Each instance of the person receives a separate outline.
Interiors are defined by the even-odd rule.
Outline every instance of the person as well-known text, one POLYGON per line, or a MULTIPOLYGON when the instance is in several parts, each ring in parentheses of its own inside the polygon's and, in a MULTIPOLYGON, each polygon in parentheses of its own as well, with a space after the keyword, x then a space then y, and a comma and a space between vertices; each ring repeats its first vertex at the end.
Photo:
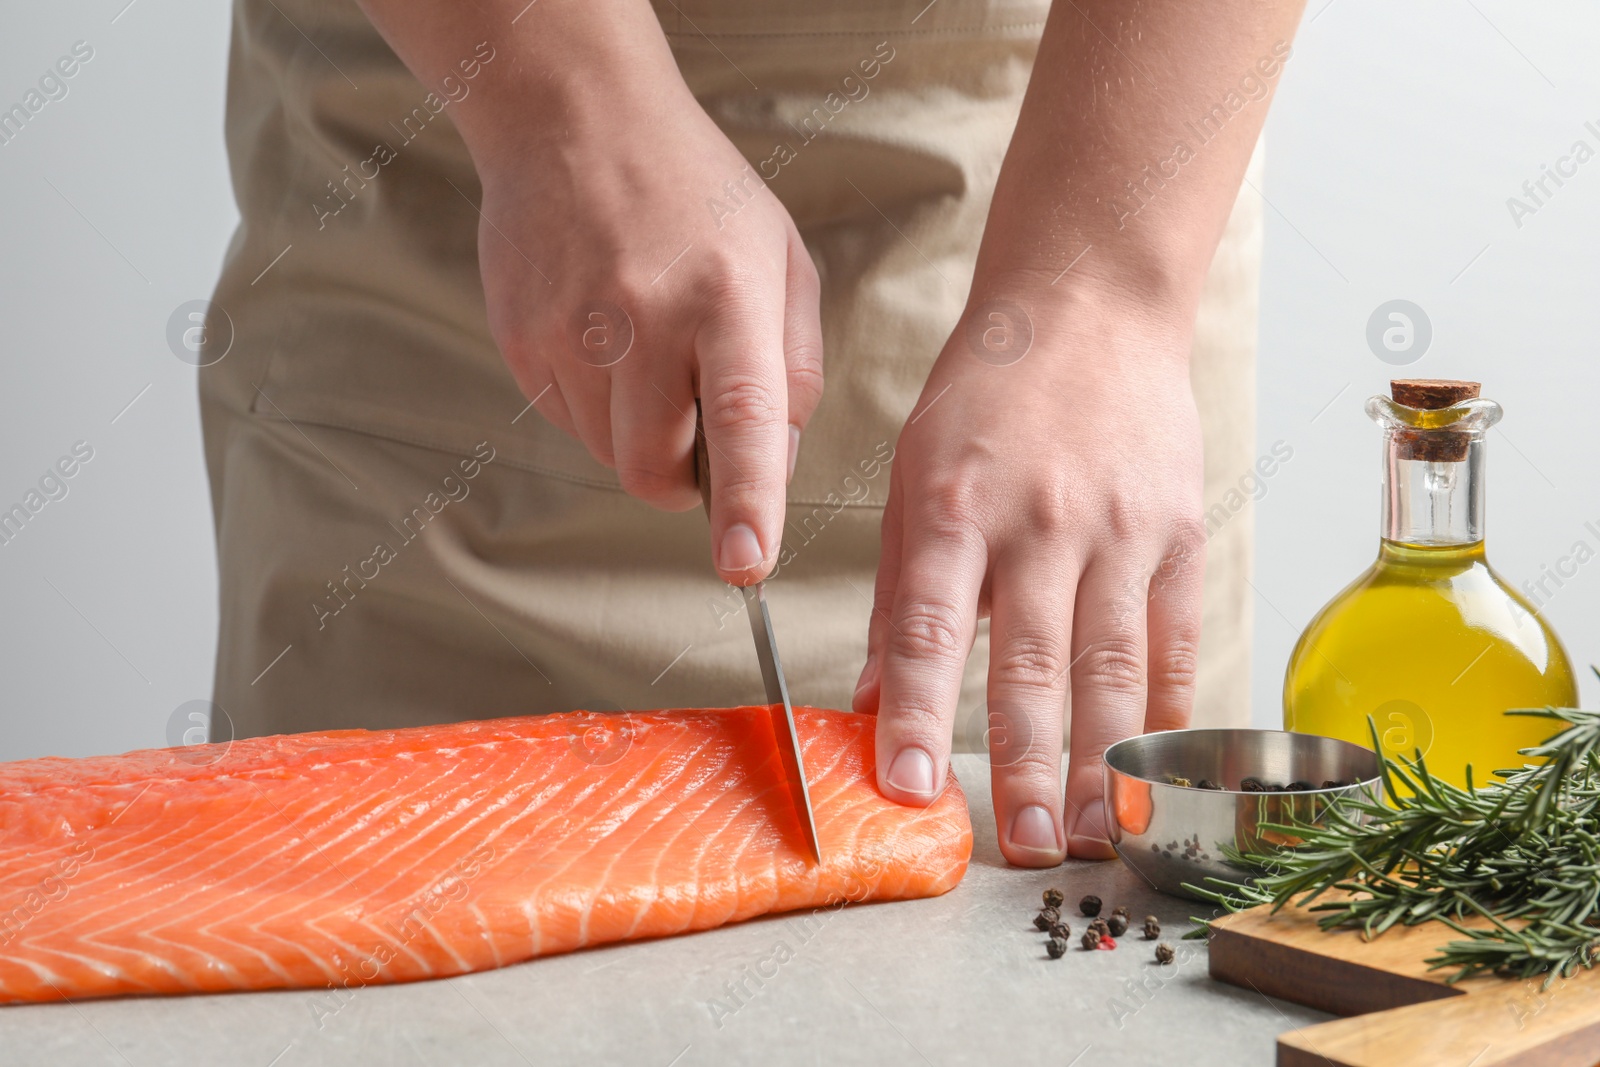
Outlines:
POLYGON ((1131 5, 1110 0, 482 0, 466 6, 423 0, 236 0, 227 110, 228 144, 241 220, 215 293, 200 391, 222 578, 216 701, 240 735, 571 710, 759 702, 759 677, 735 587, 765 577, 795 700, 877 713, 877 784, 894 801, 926 805, 943 789, 953 742, 989 746, 1000 851, 1019 866, 1107 854, 1100 755, 1120 737, 1195 721, 1225 723, 1247 714, 1249 516, 1203 507, 1252 470, 1254 320, 1261 207, 1246 177, 1301 9, 1298 0, 1131 5), (710 566, 691 457, 698 399, 711 448, 710 566), (1064 805, 1060 764, 1071 705, 1064 805))

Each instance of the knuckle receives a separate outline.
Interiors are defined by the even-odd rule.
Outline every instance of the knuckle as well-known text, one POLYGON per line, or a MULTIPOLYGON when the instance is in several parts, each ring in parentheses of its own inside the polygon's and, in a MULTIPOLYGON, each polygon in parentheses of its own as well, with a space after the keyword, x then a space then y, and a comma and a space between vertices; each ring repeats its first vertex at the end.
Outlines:
POLYGON ((931 480, 918 491, 921 498, 920 519, 927 532, 937 535, 960 536, 967 531, 979 510, 977 488, 973 481, 959 476, 946 475, 931 480))
POLYGON ((1116 691, 1131 691, 1143 687, 1146 682, 1146 664, 1140 644, 1131 634, 1119 633, 1100 637, 1087 645, 1082 652, 1075 669, 1080 680, 1089 685, 1116 691))
POLYGON ((1147 508, 1140 501, 1121 496, 1115 496, 1106 503, 1105 514, 1108 527, 1113 536, 1120 540, 1133 538, 1150 531, 1149 516, 1147 508))
POLYGON ((992 658, 991 677, 996 684, 1009 687, 1048 689, 1057 687, 1065 675, 1067 662, 1064 654, 1063 643, 1059 635, 1034 631, 1012 634, 992 658))
POLYGON ((786 414, 773 390, 765 383, 750 377, 739 377, 723 385, 711 399, 705 415, 708 427, 714 432, 733 433, 747 432, 783 420, 786 414))
POLYGON ((1088 510, 1082 502, 1087 498, 1083 487, 1075 482, 1069 474, 1050 472, 1027 496, 1025 516, 1030 534, 1049 543, 1065 544, 1080 524, 1078 517, 1088 510))
POLYGON ((763 287, 759 279, 744 267, 718 255, 705 264, 706 270, 698 286, 701 303, 709 319, 723 323, 736 323, 760 305, 763 287))
POLYGON ((1009 778, 1040 787, 1048 786, 1051 793, 1055 791, 1059 778, 1060 753, 1051 751, 1041 744, 1032 744, 1015 752, 1007 752, 1002 772, 1009 778))
POLYGON ((924 601, 903 607, 894 623, 897 649, 910 658, 952 659, 966 655, 967 649, 962 625, 955 610, 948 605, 930 601, 924 601))
POLYGON ((1196 580, 1203 571, 1205 560, 1206 536, 1203 524, 1196 520, 1180 520, 1174 527, 1169 537, 1169 546, 1151 578, 1152 594, 1156 588, 1163 588, 1181 579, 1196 580))
POLYGON ((1199 669, 1198 642, 1193 634, 1186 633, 1171 637, 1164 648, 1152 655, 1149 667, 1152 685, 1178 690, 1191 689, 1196 685, 1199 669))
POLYGON ((907 694, 881 703, 880 716, 884 722, 892 724, 901 738, 914 741, 935 739, 948 732, 943 711, 933 704, 915 695, 907 694))
POLYGON ((789 365, 787 373, 790 404, 814 404, 823 395, 824 375, 819 346, 809 341, 791 343, 789 350, 789 365))

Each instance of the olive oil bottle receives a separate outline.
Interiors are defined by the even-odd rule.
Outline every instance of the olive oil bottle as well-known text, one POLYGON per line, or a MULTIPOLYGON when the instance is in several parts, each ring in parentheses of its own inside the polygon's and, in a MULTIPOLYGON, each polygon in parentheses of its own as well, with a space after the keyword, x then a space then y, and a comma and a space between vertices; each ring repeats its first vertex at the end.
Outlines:
POLYGON ((1503 715, 1508 708, 1575 707, 1577 695, 1571 665, 1558 639, 1533 606, 1503 581, 1487 562, 1484 545, 1484 456, 1486 432, 1502 417, 1499 405, 1480 396, 1477 382, 1393 381, 1392 397, 1372 396, 1365 410, 1384 430, 1382 535, 1376 562, 1321 610, 1302 634, 1290 658, 1284 685, 1285 729, 1371 744, 1368 717, 1376 726, 1383 754, 1413 756, 1420 748, 1433 775, 1464 786, 1470 765, 1473 783, 1485 784, 1496 769, 1522 766, 1517 750, 1542 742, 1562 725, 1545 719, 1503 715))

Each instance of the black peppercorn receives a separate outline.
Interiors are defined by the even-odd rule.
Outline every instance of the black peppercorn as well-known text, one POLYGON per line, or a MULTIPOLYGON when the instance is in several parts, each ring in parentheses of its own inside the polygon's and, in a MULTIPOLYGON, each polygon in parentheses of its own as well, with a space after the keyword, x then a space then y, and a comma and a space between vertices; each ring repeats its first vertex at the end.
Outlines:
POLYGON ((1048 908, 1060 908, 1063 904, 1065 900, 1063 892, 1057 888, 1049 888, 1044 891, 1042 897, 1044 906, 1048 908))
POLYGON ((1048 931, 1051 937, 1065 939, 1070 937, 1071 931, 1069 926, 1066 923, 1058 922, 1051 925, 1048 931))
POLYGON ((1051 937, 1047 943, 1046 947, 1049 958, 1054 959, 1060 958, 1066 953, 1068 946, 1067 942, 1063 938, 1057 937, 1051 937))
POLYGON ((1143 926, 1143 932, 1145 940, 1155 940, 1160 936, 1161 928, 1160 923, 1157 917, 1152 915, 1145 918, 1143 926))
POLYGON ((1047 909, 1038 913, 1033 922, 1034 926, 1041 931, 1048 931, 1059 916, 1052 917, 1049 913, 1052 909, 1047 909))
POLYGON ((1099 932, 1092 927, 1085 931, 1080 942, 1084 950, 1095 950, 1097 949, 1101 939, 1099 932))
POLYGON ((1303 780, 1297 780, 1289 783, 1285 788, 1286 791, 1310 791, 1316 788, 1311 782, 1303 780))
POLYGON ((1112 910, 1112 915, 1121 915, 1125 918, 1129 917, 1130 913, 1126 905, 1119 905, 1112 910))
POLYGON ((1171 944, 1164 942, 1160 942, 1155 949, 1155 958, 1158 963, 1164 965, 1172 963, 1175 957, 1175 952, 1171 944))
POLYGON ((1208 790, 1221 790, 1224 788, 1221 785, 1209 779, 1201 779, 1197 784, 1197 788, 1208 790))
POLYGON ((1125 934, 1128 926, 1128 920, 1126 915, 1121 913, 1113 913, 1107 922, 1108 932, 1113 937, 1120 937, 1125 934))
POLYGON ((1259 777, 1249 776, 1242 779, 1239 786, 1240 790, 1246 792, 1261 792, 1266 791, 1266 787, 1259 777))
POLYGON ((1079 908, 1082 915, 1091 917, 1096 916, 1100 913, 1102 906, 1102 902, 1099 897, 1091 894, 1084 896, 1080 902, 1079 908))

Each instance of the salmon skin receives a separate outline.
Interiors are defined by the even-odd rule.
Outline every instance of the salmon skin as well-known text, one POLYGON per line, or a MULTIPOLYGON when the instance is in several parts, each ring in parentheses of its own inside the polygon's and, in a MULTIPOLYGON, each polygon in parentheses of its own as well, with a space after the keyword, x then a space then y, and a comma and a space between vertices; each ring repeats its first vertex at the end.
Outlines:
POLYGON ((879 794, 873 777, 873 716, 795 707, 825 863, 814 866, 788 795, 767 707, 610 714, 580 712, 372 732, 355 730, 271 737, 87 759, 44 758, 0 765, 0 1003, 247 989, 344 987, 458 975, 598 944, 706 929, 768 913, 857 901, 919 898, 946 893, 964 876, 973 840, 963 797, 953 778, 941 798, 926 809, 898 806, 879 794))

